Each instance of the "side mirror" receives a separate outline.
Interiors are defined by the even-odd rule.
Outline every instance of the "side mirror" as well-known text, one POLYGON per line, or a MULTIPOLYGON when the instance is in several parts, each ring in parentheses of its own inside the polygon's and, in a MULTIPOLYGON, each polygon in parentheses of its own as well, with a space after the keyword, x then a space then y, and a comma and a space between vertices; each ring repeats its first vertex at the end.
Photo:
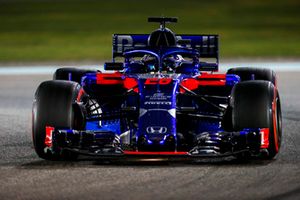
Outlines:
POLYGON ((107 70, 123 70, 124 68, 124 64, 121 62, 106 62, 104 65, 104 69, 107 70))
POLYGON ((218 69, 218 63, 206 62, 200 62, 199 65, 199 70, 202 71, 217 71, 218 69))

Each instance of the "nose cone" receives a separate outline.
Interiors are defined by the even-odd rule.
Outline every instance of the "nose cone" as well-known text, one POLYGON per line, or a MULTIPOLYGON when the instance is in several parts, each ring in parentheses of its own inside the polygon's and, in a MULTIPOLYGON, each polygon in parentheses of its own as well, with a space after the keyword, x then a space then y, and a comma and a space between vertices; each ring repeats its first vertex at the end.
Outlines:
POLYGON ((137 136, 140 148, 147 148, 156 147, 152 149, 163 149, 174 150, 176 138, 176 93, 178 85, 177 81, 172 79, 166 80, 157 79, 154 83, 148 79, 147 79, 142 82, 140 105, 139 127, 137 136))

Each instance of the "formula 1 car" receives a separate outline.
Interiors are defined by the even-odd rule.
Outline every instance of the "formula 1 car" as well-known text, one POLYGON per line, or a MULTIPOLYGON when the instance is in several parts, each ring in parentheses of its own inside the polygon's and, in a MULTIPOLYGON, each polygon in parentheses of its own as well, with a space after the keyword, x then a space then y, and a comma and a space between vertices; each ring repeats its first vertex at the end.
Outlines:
POLYGON ((33 120, 32 124, 34 148, 39 157, 50 160, 61 159, 74 159, 80 154, 105 158, 125 158, 134 156, 202 158, 234 156, 238 158, 253 156, 260 156, 266 159, 274 159, 280 148, 282 131, 281 124, 281 108, 275 73, 271 70, 259 68, 233 68, 228 70, 226 74, 218 73, 219 59, 218 53, 219 49, 218 35, 195 35, 175 34, 169 29, 165 27, 167 23, 177 22, 177 18, 151 17, 147 21, 160 23, 160 28, 149 34, 113 34, 113 61, 105 63, 103 72, 99 71, 75 68, 61 68, 56 70, 53 80, 42 82, 37 89, 33 105, 33 120))

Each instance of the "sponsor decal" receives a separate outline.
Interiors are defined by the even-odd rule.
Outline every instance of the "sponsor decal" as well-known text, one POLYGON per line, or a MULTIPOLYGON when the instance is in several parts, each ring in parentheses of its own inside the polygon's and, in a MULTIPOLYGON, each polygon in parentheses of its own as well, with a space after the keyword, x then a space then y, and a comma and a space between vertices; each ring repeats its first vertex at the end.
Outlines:
POLYGON ((171 96, 169 95, 165 95, 165 93, 154 93, 153 95, 149 95, 145 96, 145 98, 151 100, 152 102, 152 100, 156 101, 155 100, 159 101, 163 101, 169 99, 171 99, 171 96))
POLYGON ((148 105, 172 105, 172 102, 166 101, 147 101, 143 104, 148 105))
POLYGON ((147 80, 146 78, 145 85, 157 85, 155 84, 163 85, 167 85, 171 83, 172 83, 172 79, 170 78, 148 78, 147 80))
POLYGON ((148 126, 146 129, 147 133, 152 134, 163 134, 167 132, 167 127, 153 126, 148 126))

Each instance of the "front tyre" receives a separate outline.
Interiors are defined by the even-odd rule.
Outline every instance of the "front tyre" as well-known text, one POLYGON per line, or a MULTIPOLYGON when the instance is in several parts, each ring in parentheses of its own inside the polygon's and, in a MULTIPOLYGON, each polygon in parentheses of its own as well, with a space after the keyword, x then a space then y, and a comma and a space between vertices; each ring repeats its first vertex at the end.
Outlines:
POLYGON ((281 135, 282 130, 281 125, 281 111, 280 100, 278 92, 276 88, 270 81, 265 81, 259 80, 257 81, 247 81, 236 84, 232 90, 230 106, 232 107, 232 123, 233 129, 238 131, 242 130, 246 128, 269 128, 269 145, 267 149, 269 154, 265 157, 269 159, 274 158, 279 151, 281 143, 281 135))
POLYGON ((56 127, 70 129, 82 129, 84 126, 82 120, 76 120, 75 108, 74 103, 81 98, 82 94, 81 86, 77 83, 70 81, 64 81, 56 80, 54 81, 46 81, 41 83, 37 89, 35 95, 35 99, 33 104, 32 115, 32 128, 33 142, 35 150, 39 157, 47 160, 66 159, 73 159, 77 156, 73 153, 69 152, 65 152, 61 154, 53 154, 45 151, 45 144, 46 126, 56 127))

